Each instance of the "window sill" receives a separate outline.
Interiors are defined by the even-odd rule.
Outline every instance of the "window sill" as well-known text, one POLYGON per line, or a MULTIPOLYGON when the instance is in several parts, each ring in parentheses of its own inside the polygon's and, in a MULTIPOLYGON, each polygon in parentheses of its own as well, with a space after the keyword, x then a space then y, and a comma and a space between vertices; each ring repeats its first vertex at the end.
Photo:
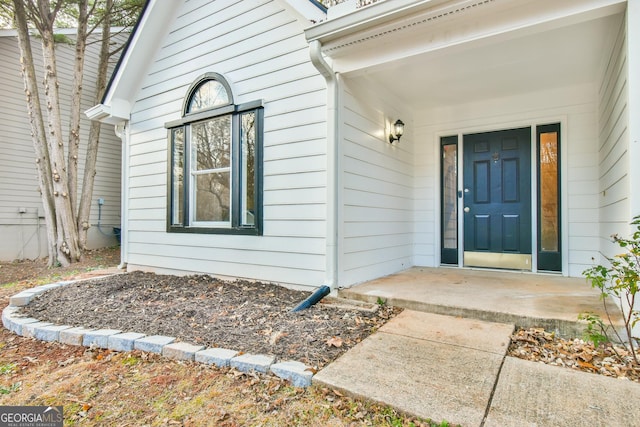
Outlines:
POLYGON ((199 234, 209 234, 232 235, 253 235, 258 236, 262 235, 261 229, 257 228, 251 228, 247 227, 239 228, 215 228, 193 227, 185 227, 167 226, 167 233, 176 233, 199 234))

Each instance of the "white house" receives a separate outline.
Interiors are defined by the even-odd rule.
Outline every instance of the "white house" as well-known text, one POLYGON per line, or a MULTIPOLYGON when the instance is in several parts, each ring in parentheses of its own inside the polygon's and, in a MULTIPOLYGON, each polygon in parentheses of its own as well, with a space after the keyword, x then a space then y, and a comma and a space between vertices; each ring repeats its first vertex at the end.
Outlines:
MULTIPOLYGON (((16 30, 0 30, 0 117, 0 204, 0 260, 31 259, 47 256, 47 239, 41 197, 39 191, 34 151, 25 96, 16 30)), ((90 249, 116 245, 113 227, 120 228, 120 211, 121 141, 115 134, 112 126, 103 125, 102 129, 90 220, 93 226, 88 230, 87 243, 90 249), (99 199, 103 201, 102 205, 97 204, 99 199)), ((58 74, 62 99, 61 108, 63 117, 69 117, 71 80, 73 75, 74 46, 60 42, 56 47, 58 74)), ((99 44, 93 43, 87 47, 82 100, 83 110, 95 104, 95 89, 99 44)), ((37 75, 42 77, 42 52, 39 40, 34 37, 32 44, 37 75)), ((90 123, 85 117, 81 122, 81 141, 87 141, 90 123)), ((79 173, 82 178, 86 144, 82 142, 79 158, 79 173)), ((71 39, 75 33, 73 29, 57 31, 71 39)), ((67 141, 68 124, 63 123, 64 137, 67 141)))
POLYGON ((415 266, 488 267, 578 276, 600 256, 614 250, 608 236, 629 231, 628 223, 640 210, 640 1, 609 0, 386 0, 360 7, 352 0, 325 11, 318 3, 305 0, 150 0, 102 103, 87 112, 90 117, 119 126, 124 146, 122 256, 129 268, 180 274, 196 272, 306 286, 345 287, 415 266))

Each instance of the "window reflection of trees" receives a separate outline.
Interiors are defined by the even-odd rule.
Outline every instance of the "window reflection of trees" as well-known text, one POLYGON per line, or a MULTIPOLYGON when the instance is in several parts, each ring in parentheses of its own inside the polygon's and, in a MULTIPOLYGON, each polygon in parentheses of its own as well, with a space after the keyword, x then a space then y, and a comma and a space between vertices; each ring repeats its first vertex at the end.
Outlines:
POLYGON ((194 158, 196 188, 195 207, 195 221, 221 221, 228 222, 230 218, 230 202, 231 180, 230 168, 231 162, 231 116, 226 115, 192 125, 192 134, 195 159, 194 158))
POLYGON ((541 250, 554 252, 558 251, 559 245, 559 235, 558 212, 559 208, 558 199, 558 140, 556 132, 540 133, 540 186, 541 226, 541 250))
POLYGON ((196 221, 215 221, 228 222, 230 218, 230 175, 228 171, 225 173, 215 173, 196 176, 196 208, 195 217, 196 221))
POLYGON ((444 248, 451 249, 457 249, 457 144, 449 144, 442 147, 443 153, 442 175, 443 185, 443 240, 444 248))
POLYGON ((173 192, 172 196, 173 206, 173 213, 172 224, 182 224, 184 211, 183 206, 184 201, 183 197, 184 169, 184 128, 174 130, 173 173, 173 192))
POLYGON ((195 92, 190 101, 187 111, 191 113, 218 106, 226 105, 230 103, 229 97, 225 88, 221 83, 213 80, 203 83, 195 92))
POLYGON ((231 125, 231 116, 223 116, 217 118, 198 123, 192 126, 192 136, 195 142, 196 154, 196 167, 199 171, 230 167, 231 125))
POLYGON ((253 177, 255 176, 255 145, 256 141, 255 124, 255 113, 242 114, 242 155, 244 160, 243 165, 244 169, 242 175, 243 179, 242 204, 242 217, 241 219, 242 225, 254 225, 255 208, 254 204, 255 184, 253 177))

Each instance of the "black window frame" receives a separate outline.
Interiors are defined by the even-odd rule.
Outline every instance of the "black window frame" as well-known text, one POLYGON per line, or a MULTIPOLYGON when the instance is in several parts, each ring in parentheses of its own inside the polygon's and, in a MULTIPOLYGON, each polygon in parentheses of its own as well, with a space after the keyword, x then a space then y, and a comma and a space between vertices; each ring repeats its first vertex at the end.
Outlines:
POLYGON ((184 99, 181 119, 166 123, 168 146, 167 205, 166 230, 172 233, 262 235, 263 227, 263 155, 264 109, 262 100, 234 105, 231 87, 223 76, 217 73, 205 73, 192 83, 184 99), (190 200, 193 196, 190 177, 191 145, 189 128, 195 124, 227 115, 231 117, 231 201, 230 222, 229 227, 192 225, 190 210, 190 200), (253 224, 241 224, 241 205, 243 186, 240 184, 244 181, 242 162, 242 119, 243 114, 255 114, 255 135, 254 172, 252 177, 254 190, 253 201, 253 224), (203 85, 213 80, 220 82, 227 92, 229 104, 217 106, 192 112, 189 111, 190 104, 197 90, 203 85), (180 203, 182 211, 181 223, 174 222, 174 215, 174 164, 176 153, 174 149, 174 133, 182 128, 183 133, 183 145, 181 154, 183 159, 182 186, 180 203))

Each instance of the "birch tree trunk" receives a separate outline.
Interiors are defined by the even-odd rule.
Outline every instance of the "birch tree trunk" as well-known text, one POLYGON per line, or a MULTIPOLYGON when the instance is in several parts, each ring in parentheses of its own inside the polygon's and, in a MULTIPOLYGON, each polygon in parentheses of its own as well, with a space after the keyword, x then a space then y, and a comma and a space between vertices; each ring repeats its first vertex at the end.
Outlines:
MULTIPOLYGON (((82 191, 78 213, 78 235, 81 248, 85 249, 87 242, 87 233, 90 226, 89 217, 95 179, 101 127, 101 123, 97 121, 92 121, 90 127, 85 163, 84 174, 82 184, 82 191)), ((96 92, 95 103, 98 104, 101 100, 106 88, 109 59, 110 58, 111 14, 107 13, 102 22, 102 35, 99 60, 96 81, 96 92)), ((107 0, 105 8, 109 12, 113 7, 113 0, 107 0)))
POLYGON ((65 154, 62 130, 62 121, 59 100, 59 87, 55 55, 54 26, 55 15, 50 8, 49 0, 38 0, 38 7, 41 19, 39 28, 42 39, 44 75, 44 84, 47 115, 47 136, 53 185, 53 198, 56 216, 57 246, 57 261, 64 266, 79 260, 81 255, 78 243, 77 229, 69 192, 67 166, 65 162, 65 154))
POLYGON ((22 0, 13 0, 15 9, 15 20, 17 29, 20 58, 31 131, 35 155, 35 160, 43 208, 47 234, 49 268, 57 262, 57 236, 55 214, 52 191, 52 177, 43 118, 41 112, 41 107, 36 75, 25 9, 22 0))
POLYGON ((58 261, 64 266, 80 259, 75 220, 69 191, 67 169, 65 158, 58 90, 58 83, 56 71, 55 54, 53 35, 53 28, 45 30, 42 34, 43 58, 45 69, 44 85, 45 91, 46 106, 48 117, 47 124, 50 161, 53 184, 53 196, 56 215, 58 261))
MULTIPOLYGON (((87 33, 88 21, 87 0, 78 0, 78 25, 75 48, 74 65, 74 71, 71 89, 71 105, 80 106, 81 102, 84 68, 85 61, 84 61, 87 42, 87 33)), ((78 170, 78 159, 80 144, 80 127, 81 113, 80 108, 72 108, 70 117, 68 137, 68 181, 69 195, 72 208, 76 210, 77 204, 78 170)))

